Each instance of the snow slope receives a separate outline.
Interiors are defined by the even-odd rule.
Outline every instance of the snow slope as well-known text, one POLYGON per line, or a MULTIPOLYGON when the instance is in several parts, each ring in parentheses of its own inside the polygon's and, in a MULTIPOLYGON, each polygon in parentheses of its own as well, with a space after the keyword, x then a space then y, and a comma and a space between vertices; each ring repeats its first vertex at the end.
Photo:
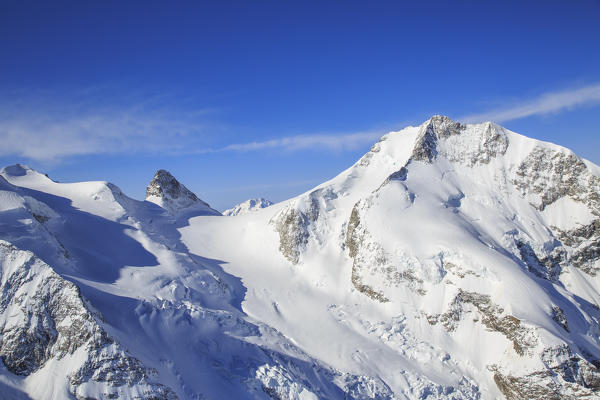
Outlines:
MULTIPOLYGON (((354 165, 331 180, 298 197, 232 218, 223 218, 165 171, 159 171, 149 186, 147 202, 130 199, 115 186, 107 182, 58 183, 20 164, 0 171, 0 236, 2 283, 20 269, 36 278, 16 286, 31 294, 33 281, 41 294, 61 289, 71 294, 49 298, 20 296, 9 313, 0 313, 1 345, 0 391, 41 399, 72 396, 106 398, 117 392, 120 398, 243 399, 392 399, 597 398, 600 388, 599 272, 600 268, 600 182, 598 167, 562 147, 526 138, 492 123, 465 125, 437 116, 418 126, 387 134, 354 165), (41 310, 52 316, 31 335, 50 339, 26 342, 45 350, 28 369, 17 368, 3 347, 9 332, 31 332, 30 316, 41 310), (69 325, 56 315, 73 301, 86 324, 69 337, 93 337, 89 332, 105 332, 117 357, 106 359, 100 345, 80 345, 57 351, 62 326, 69 325), (61 365, 61 375, 54 380, 52 391, 37 391, 61 365), (76 374, 86 362, 97 367, 86 374, 76 374), (113 365, 123 365, 115 375, 113 365)), ((3 286, 2 304, 12 298, 3 286)))
MULTIPOLYGON (((2 383, 35 399, 77 398, 126 398, 163 399, 235 398, 268 399, 276 392, 291 398, 313 399, 316 392, 320 398, 342 398, 343 390, 336 381, 355 382, 361 378, 340 373, 308 355, 286 338, 265 324, 247 317, 240 306, 245 290, 237 278, 222 271, 223 261, 192 254, 180 240, 179 227, 186 225, 190 216, 215 215, 214 211, 200 207, 184 210, 165 209, 149 201, 140 202, 127 197, 115 186, 107 182, 57 183, 23 165, 5 167, 0 173, 3 210, 0 214, 0 238, 6 242, 8 257, 34 258, 44 265, 43 273, 50 274, 50 266, 60 277, 77 285, 81 292, 82 313, 95 319, 97 326, 77 328, 78 336, 93 336, 94 329, 103 331, 126 361, 115 360, 117 374, 110 368, 101 368, 107 356, 106 352, 95 353, 96 346, 81 345, 56 354, 53 350, 60 336, 57 332, 58 321, 54 316, 40 326, 30 341, 13 340, 20 353, 27 353, 32 346, 42 347, 44 355, 30 369, 20 369, 3 356, 2 383), (35 388, 48 388, 49 379, 54 381, 53 390, 39 390, 35 388), (87 374, 79 374, 82 365, 86 367, 87 374)), ((30 316, 73 307, 60 301, 53 304, 54 296, 35 296, 37 305, 32 312, 28 311, 30 300, 22 295, 13 309, 20 310, 18 332, 30 332, 30 316)), ((19 268, 42 282, 38 291, 55 293, 37 269, 29 272, 30 261, 24 261, 19 268)), ((14 276, 12 264, 2 258, 2 276, 14 276)), ((11 283, 2 292, 4 302, 11 300, 11 283)), ((0 317, 4 341, 12 327, 4 325, 0 317)), ((31 292, 26 285, 22 293, 31 292)))
POLYGON ((258 198, 254 199, 249 199, 242 203, 236 205, 230 209, 225 210, 222 215, 229 216, 235 216, 249 213, 273 205, 272 201, 262 198, 258 198))
POLYGON ((598 206, 599 180, 595 172, 565 148, 528 139, 493 124, 461 125, 439 116, 422 125, 386 135, 355 165, 332 180, 299 197, 233 221, 214 219, 193 220, 181 232, 191 251, 226 260, 225 270, 240 277, 248 290, 244 304, 246 313, 271 325, 319 359, 327 360, 337 369, 378 377, 399 397, 414 398, 449 395, 466 398, 576 396, 593 395, 598 387, 596 366, 598 354, 598 206), (581 375, 563 371, 576 369, 581 375))

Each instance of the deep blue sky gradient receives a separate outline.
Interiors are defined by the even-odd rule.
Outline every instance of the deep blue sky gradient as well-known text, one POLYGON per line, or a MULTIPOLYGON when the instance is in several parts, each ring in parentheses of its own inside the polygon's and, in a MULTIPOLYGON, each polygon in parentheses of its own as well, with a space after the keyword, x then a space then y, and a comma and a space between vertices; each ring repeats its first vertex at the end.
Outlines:
MULTIPOLYGON (((399 2, 330 1, 148 2, 33 2, 4 0, 0 5, 0 94, 6 103, 15 98, 31 113, 42 108, 56 116, 72 113, 85 103, 85 113, 131 107, 148 98, 164 113, 186 118, 201 109, 201 128, 190 147, 207 148, 307 134, 339 134, 363 131, 385 131, 422 122, 434 113, 456 117, 486 111, 546 93, 600 82, 600 1, 556 1, 494 2, 488 1, 422 2, 406 5, 399 2)), ((109 179, 131 196, 142 199, 144 188, 156 169, 168 168, 187 186, 219 210, 259 194, 277 201, 301 192, 347 168, 370 147, 367 143, 351 150, 316 149, 288 151, 278 149, 193 154, 193 150, 170 153, 135 151, 68 156, 51 162, 25 158, 18 154, 0 157, 3 165, 22 161, 62 181, 109 179)), ((526 135, 561 144, 600 164, 598 103, 552 114, 508 121, 501 124, 526 135)))

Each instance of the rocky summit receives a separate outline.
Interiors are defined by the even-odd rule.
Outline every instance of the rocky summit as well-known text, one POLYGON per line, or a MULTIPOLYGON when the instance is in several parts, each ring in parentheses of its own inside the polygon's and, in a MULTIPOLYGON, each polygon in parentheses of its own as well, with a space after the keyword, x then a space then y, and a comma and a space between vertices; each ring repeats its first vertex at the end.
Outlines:
POLYGON ((146 188, 146 200, 153 202, 159 205, 172 213, 176 213, 184 209, 189 209, 190 207, 201 208, 214 211, 210 207, 207 203, 201 200, 191 191, 183 185, 172 175, 167 170, 160 169, 155 174, 153 178, 146 188))
POLYGON ((436 115, 424 123, 384 135, 363 157, 336 177, 292 199, 275 204, 259 199, 243 203, 224 213, 237 218, 224 218, 164 170, 159 170, 148 186, 146 201, 135 201, 109 182, 59 183, 21 164, 0 170, 0 397, 23 399, 463 399, 599 399, 600 393, 600 167, 555 144, 530 139, 493 123, 465 124, 436 115))

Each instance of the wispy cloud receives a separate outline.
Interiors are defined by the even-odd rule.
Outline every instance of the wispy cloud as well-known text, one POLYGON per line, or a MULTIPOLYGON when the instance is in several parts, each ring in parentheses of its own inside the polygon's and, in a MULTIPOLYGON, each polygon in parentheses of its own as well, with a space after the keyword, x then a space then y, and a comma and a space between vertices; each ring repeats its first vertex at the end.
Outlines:
MULTIPOLYGON (((172 107, 172 97, 165 95, 144 96, 139 94, 131 96, 123 101, 106 95, 100 90, 92 89, 62 96, 60 101, 49 95, 24 96, 17 93, 3 93, 0 97, 0 156, 14 155, 38 161, 55 162, 68 157, 97 154, 168 154, 172 155, 262 151, 266 150, 299 151, 303 150, 344 151, 358 149, 375 141, 390 129, 379 129, 370 131, 290 135, 269 139, 217 145, 220 134, 229 132, 228 137, 232 137, 232 128, 228 128, 215 117, 218 111, 209 107, 192 108, 189 101, 184 107, 172 107)), ((517 102, 485 112, 467 115, 457 119, 464 122, 496 121, 501 122, 537 115, 546 114, 600 102, 600 83, 574 89, 549 92, 534 98, 517 102)))
POLYGON ((301 180, 280 182, 276 183, 262 184, 258 184, 242 186, 236 185, 235 186, 219 187, 213 188, 204 192, 205 193, 220 193, 239 192, 250 191, 255 192, 260 190, 264 190, 276 188, 291 188, 304 186, 308 186, 310 187, 318 184, 322 182, 322 179, 312 179, 310 180, 301 180))
POLYGON ((242 143, 231 144, 221 149, 221 151, 240 151, 242 152, 269 149, 278 149, 288 151, 293 151, 311 149, 340 151, 357 149, 376 140, 383 135, 381 132, 357 132, 355 133, 327 134, 311 134, 285 137, 263 141, 242 143))
POLYGON ((567 109, 571 109, 580 106, 596 103, 600 103, 600 84, 592 84, 581 88, 559 91, 545 93, 537 97, 516 103, 493 110, 481 113, 468 115, 457 119, 468 123, 487 121, 502 122, 532 116, 558 112, 567 109))
POLYGON ((44 162, 56 162, 66 157, 95 154, 112 154, 174 152, 186 150, 190 145, 205 146, 207 142, 208 132, 212 133, 221 128, 209 117, 215 110, 209 108, 201 109, 187 109, 183 112, 174 112, 163 105, 160 96, 132 101, 111 103, 94 95, 78 94, 56 102, 42 96, 35 99, 4 96, 0 103, 0 156, 14 155, 44 162))
POLYGON ((40 161, 56 161, 69 156, 96 154, 141 153, 151 153, 161 151, 175 151, 184 147, 181 139, 195 132, 201 131, 202 128, 196 125, 192 126, 180 121, 165 120, 160 118, 149 118, 125 112, 119 115, 100 115, 74 116, 58 121, 51 118, 42 118, 30 120, 0 120, 0 135, 2 142, 0 149, 0 155, 9 155, 13 154, 40 161))
POLYGON ((193 109, 187 105, 183 108, 171 105, 169 96, 133 96, 123 101, 109 97, 102 96, 103 92, 91 90, 63 96, 58 102, 51 96, 41 94, 35 96, 3 95, 0 99, 0 156, 16 156, 43 162, 58 162, 68 157, 104 154, 158 154, 177 155, 268 150, 296 151, 305 150, 343 151, 356 149, 375 141, 382 135, 382 131, 322 134, 308 134, 229 144, 222 144, 222 136, 232 137, 233 129, 219 122, 215 117, 218 111, 210 108, 193 109))

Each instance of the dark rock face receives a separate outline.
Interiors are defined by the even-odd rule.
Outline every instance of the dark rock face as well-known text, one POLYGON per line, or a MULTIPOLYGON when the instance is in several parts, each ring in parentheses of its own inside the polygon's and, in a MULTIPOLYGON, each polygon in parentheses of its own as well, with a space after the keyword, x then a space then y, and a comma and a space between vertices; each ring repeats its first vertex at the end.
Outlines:
POLYGON ((404 287, 420 295, 424 295, 426 292, 423 287, 424 281, 417 275, 416 270, 409 266, 393 262, 386 250, 375 240, 361 221, 361 211, 368 202, 360 201, 354 206, 346 227, 345 246, 349 250, 349 255, 353 260, 351 277, 353 286, 360 292, 377 301, 384 303, 391 301, 385 295, 383 290, 404 287), (382 277, 386 285, 376 288, 364 282, 364 278, 373 275, 382 277))
POLYGON ((450 305, 448 311, 439 315, 427 316, 429 323, 433 325, 440 323, 444 326, 447 331, 451 332, 455 331, 458 326, 468 313, 478 313, 476 319, 480 321, 488 330, 498 332, 504 335, 508 340, 512 341, 515 352, 520 356, 524 356, 528 349, 535 347, 537 343, 537 339, 532 329, 526 326, 517 318, 511 315, 504 314, 504 309, 491 301, 490 296, 473 292, 469 292, 459 289, 459 291, 450 305))
POLYGON ((568 322, 564 312, 561 308, 557 306, 553 306, 552 309, 552 313, 551 315, 553 320, 559 325, 567 332, 571 332, 570 331, 568 327, 568 322))
POLYGON ((572 247, 576 247, 587 241, 592 240, 600 236, 600 219, 596 219, 587 225, 579 227, 569 231, 560 231, 559 236, 560 240, 566 245, 572 247))
POLYGON ((566 264, 567 257, 567 253, 565 249, 560 246, 555 247, 553 251, 546 255, 538 256, 530 244, 523 241, 517 241, 516 245, 519 251, 521 258, 530 272, 539 277, 556 283, 562 271, 562 265, 566 264))
POLYGON ((320 200, 322 193, 319 191, 314 191, 308 197, 307 204, 289 206, 274 217, 272 221, 280 237, 280 244, 279 248, 282 254, 293 264, 298 264, 301 252, 306 248, 310 235, 310 226, 318 220, 320 213, 320 200))
MULTIPOLYGON (((521 193, 529 198, 532 205, 541 211, 561 198, 567 198, 585 205, 595 216, 600 216, 600 179, 591 173, 583 161, 573 154, 554 151, 547 149, 535 148, 517 169, 515 175, 514 184, 521 193)), ((595 219, 591 224, 566 231, 553 227, 553 232, 562 243, 569 254, 568 263, 593 276, 599 272, 597 261, 600 257, 600 219, 595 219)))
POLYGON ((573 353, 568 345, 562 345, 545 349, 540 356, 542 360, 553 372, 557 374, 566 382, 572 383, 582 387, 596 392, 600 391, 600 374, 597 368, 587 360, 573 353))
POLYGON ((199 201, 198 197, 184 186, 178 182, 176 178, 171 175, 168 171, 162 169, 157 171, 152 180, 147 187, 146 192, 146 197, 154 196, 157 197, 173 199, 186 198, 192 201, 199 201))
MULTIPOLYGON (((517 168, 515 172, 513 183, 523 196, 527 198, 532 206, 541 211, 561 199, 566 198, 584 205, 593 215, 600 217, 600 178, 594 175, 580 158, 571 153, 536 147, 517 168)), ((562 245, 552 253, 541 257, 537 261, 524 253, 532 253, 526 249, 522 254, 524 260, 533 259, 533 263, 545 266, 548 271, 546 278, 554 279, 559 276, 561 268, 567 265, 571 265, 593 276, 599 272, 598 261, 600 257, 600 218, 597 218, 587 225, 568 230, 552 227, 552 232, 562 245)))
POLYGON ((172 390, 150 379, 151 372, 109 336, 89 309, 76 286, 60 277, 46 264, 29 252, 23 251, 5 242, 0 242, 0 263, 2 274, 0 312, 0 356, 6 368, 14 374, 26 376, 34 373, 52 359, 58 360, 71 356, 80 349, 87 353, 83 364, 68 374, 72 394, 77 398, 83 398, 86 385, 102 382, 116 390, 105 393, 107 397, 117 393, 119 387, 139 386, 140 391, 147 393, 146 399, 176 399, 172 390))
POLYGON ((564 399, 597 398, 600 393, 600 373, 597 368, 587 360, 573 353, 567 344, 554 347, 546 348, 540 355, 541 360, 547 368, 521 376, 515 376, 503 372, 495 366, 489 367, 494 373, 494 381, 500 390, 508 400, 527 399, 564 399))
POLYGON ((479 164, 487 164, 497 156, 505 153, 509 143, 506 135, 500 127, 490 123, 486 124, 484 129, 474 133, 476 137, 468 147, 463 144, 454 147, 452 143, 455 138, 465 134, 466 126, 443 116, 433 116, 422 129, 417 139, 410 160, 430 163, 439 156, 443 156, 450 161, 472 166, 479 164))
POLYGON ((524 196, 531 195, 531 204, 539 210, 543 210, 560 198, 567 197, 587 205, 595 214, 600 216, 600 179, 590 172, 583 161, 575 155, 543 148, 535 148, 518 167, 515 173, 514 185, 524 196))
MULTIPOLYGON (((347 227, 345 244, 349 251, 350 257, 354 260, 353 263, 351 279, 354 287, 360 292, 377 301, 384 303, 389 301, 382 292, 376 290, 370 286, 363 283, 360 272, 360 261, 357 260, 359 255, 360 248, 362 245, 364 233, 359 230, 360 220, 358 204, 353 207, 347 227)), ((379 260, 380 264, 385 260, 379 260)))
POLYGON ((502 128, 491 123, 487 123, 483 129, 475 133, 476 136, 474 142, 467 146, 463 145, 455 146, 452 143, 455 137, 451 137, 446 141, 446 145, 443 154, 449 161, 455 162, 472 167, 478 165, 488 164, 498 156, 505 154, 509 145, 508 137, 502 128))
POLYGON ((437 142, 437 137, 430 123, 426 128, 420 135, 415 145, 411 158, 411 160, 417 161, 432 162, 438 154, 436 146, 437 142))
POLYGON ((147 187, 146 192, 146 199, 155 202, 174 214, 184 209, 192 207, 202 209, 210 214, 220 215, 220 213, 210 208, 209 204, 201 200, 192 192, 179 182, 166 170, 159 170, 147 187))
POLYGON ((459 135, 465 128, 465 126, 457 122, 452 121, 449 117, 437 115, 431 118, 418 137, 415 145, 411 159, 417 161, 431 162, 438 155, 437 144, 438 139, 444 139, 454 135, 459 135))
MULTIPOLYGON (((2 295, 1 314, 10 309, 17 309, 23 314, 18 317, 10 320, 2 327, 2 340, 0 348, 0 357, 10 371, 19 375, 28 375, 41 367, 51 357, 61 358, 72 353, 94 335, 99 333, 98 328, 92 316, 83 307, 77 287, 51 272, 47 271, 41 276, 36 274, 31 268, 37 261, 32 255, 23 262, 21 267, 8 276, 0 288, 2 295), (25 294, 23 288, 32 286, 33 290, 25 294)), ((16 248, 2 244, 4 251, 17 252, 16 248)))
POLYGON ((301 251, 308 242, 309 237, 308 226, 311 221, 305 213, 292 208, 290 208, 280 216, 276 223, 276 229, 279 233, 280 237, 280 244, 279 249, 284 256, 293 264, 298 264, 301 251))
POLYGON ((560 392, 560 387, 555 384, 545 385, 539 379, 547 377, 547 373, 544 371, 522 377, 517 377, 496 371, 494 374, 494 379, 495 383, 507 400, 538 399, 558 400, 565 399, 576 399, 573 396, 563 397, 560 392))
POLYGON ((345 244, 349 250, 349 254, 351 258, 355 258, 358 254, 360 243, 360 239, 358 235, 357 229, 360 223, 360 218, 358 208, 358 203, 353 207, 349 221, 347 225, 346 240, 345 244))
POLYGON ((596 276, 600 270, 596 263, 600 258, 600 219, 594 219, 590 224, 566 231, 555 228, 553 229, 564 246, 570 249, 571 254, 569 260, 570 264, 592 276, 596 276))

